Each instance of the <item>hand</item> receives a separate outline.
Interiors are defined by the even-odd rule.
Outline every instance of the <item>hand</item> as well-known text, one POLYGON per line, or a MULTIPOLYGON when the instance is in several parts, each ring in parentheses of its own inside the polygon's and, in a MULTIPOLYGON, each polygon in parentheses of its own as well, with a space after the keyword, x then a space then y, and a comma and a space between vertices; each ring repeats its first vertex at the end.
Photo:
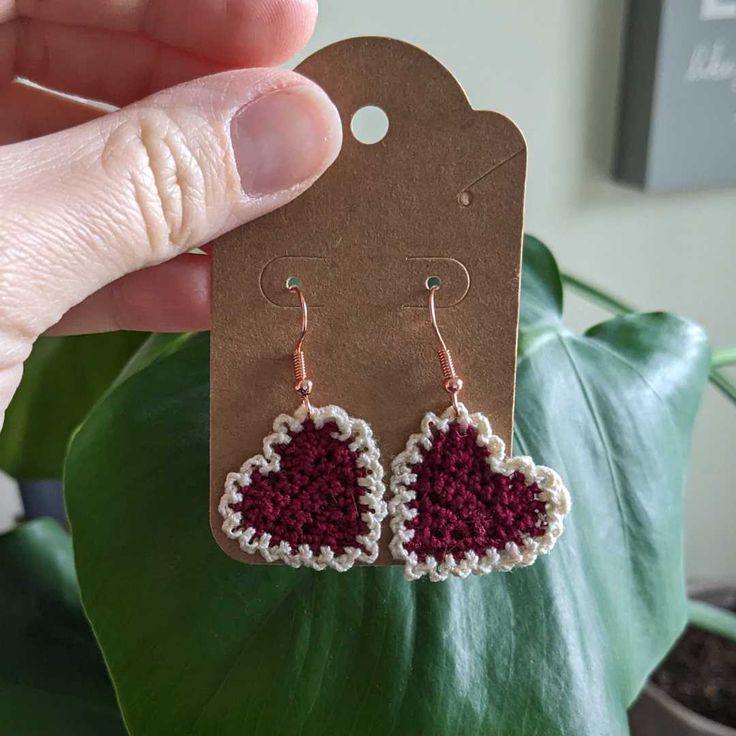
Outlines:
POLYGON ((306 189, 335 159, 341 144, 341 125, 335 107, 317 86, 295 73, 263 67, 285 61, 310 38, 318 10, 314 0, 0 0, 0 299, 0 412, 4 411, 19 382, 23 364, 36 337, 48 331, 58 334, 124 329, 174 331, 206 328, 209 324, 209 257, 183 253, 286 203, 306 189), (123 108, 112 113, 13 81, 18 76, 54 89, 123 108))

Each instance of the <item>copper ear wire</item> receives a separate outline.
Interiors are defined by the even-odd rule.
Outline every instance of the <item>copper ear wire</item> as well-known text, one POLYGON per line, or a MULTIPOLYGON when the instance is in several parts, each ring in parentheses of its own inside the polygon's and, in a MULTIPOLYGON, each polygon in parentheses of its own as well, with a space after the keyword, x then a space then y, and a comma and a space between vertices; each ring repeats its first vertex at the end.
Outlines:
POLYGON ((429 277, 426 282, 426 287, 429 291, 429 307, 430 321, 441 347, 437 351, 444 380, 444 388, 450 395, 452 399, 452 405, 456 413, 459 414, 459 402, 458 395, 463 386, 463 382, 456 372, 451 354, 442 336, 437 322, 435 304, 435 294, 440 289, 441 283, 438 277, 429 277))
MULTIPOLYGON (((311 412, 311 405, 309 397, 313 389, 313 383, 307 374, 304 350, 303 348, 308 328, 308 310, 305 296, 298 279, 289 278, 286 285, 288 290, 298 295, 302 316, 301 331, 292 358, 295 381, 294 389, 301 398, 304 406, 311 412)), ((450 394, 455 412, 459 413, 459 402, 458 395, 463 386, 463 381, 456 372, 452 356, 440 331, 436 318, 435 295, 440 287, 439 279, 431 278, 426 281, 426 287, 429 292, 429 306, 430 322, 441 346, 437 351, 444 380, 444 388, 450 394)))
POLYGON ((288 290, 298 295, 301 309, 302 319, 300 336, 292 355, 293 368, 295 381, 294 389, 301 398, 302 403, 310 414, 312 409, 309 397, 313 388, 313 382, 308 378, 303 347, 307 333, 308 323, 308 309, 301 283, 298 279, 292 277, 287 280, 286 285, 288 290))

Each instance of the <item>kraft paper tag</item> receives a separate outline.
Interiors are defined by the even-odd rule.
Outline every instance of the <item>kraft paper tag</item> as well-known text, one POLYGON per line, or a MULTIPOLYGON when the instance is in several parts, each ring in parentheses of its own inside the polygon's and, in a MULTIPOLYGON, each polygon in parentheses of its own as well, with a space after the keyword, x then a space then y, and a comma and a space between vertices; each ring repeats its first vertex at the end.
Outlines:
MULTIPOLYGON (((293 412, 300 403, 293 389, 291 355, 301 326, 298 299, 284 288, 288 276, 301 278, 310 307, 310 326, 305 351, 314 386, 314 405, 336 404, 371 424, 381 449, 388 487, 391 459, 401 451, 427 411, 442 412, 448 405, 427 310, 426 277, 441 277, 437 316, 465 386, 461 398, 470 411, 483 411, 510 449, 512 437, 526 157, 526 144, 516 125, 499 113, 473 110, 457 82, 435 59, 409 44, 382 38, 357 38, 326 47, 305 61, 297 70, 321 85, 336 104, 343 120, 344 146, 336 162, 314 186, 288 206, 221 237, 213 247, 213 313, 211 355, 211 528, 218 543, 231 557, 254 565, 264 561, 257 555, 248 555, 223 533, 217 507, 228 471, 237 471, 245 460, 259 452, 277 414, 293 412), (365 105, 379 106, 388 116, 389 130, 381 141, 369 146, 354 139, 350 125, 354 113, 365 105)), ((390 531, 385 521, 379 565, 393 563, 387 548, 390 531)))

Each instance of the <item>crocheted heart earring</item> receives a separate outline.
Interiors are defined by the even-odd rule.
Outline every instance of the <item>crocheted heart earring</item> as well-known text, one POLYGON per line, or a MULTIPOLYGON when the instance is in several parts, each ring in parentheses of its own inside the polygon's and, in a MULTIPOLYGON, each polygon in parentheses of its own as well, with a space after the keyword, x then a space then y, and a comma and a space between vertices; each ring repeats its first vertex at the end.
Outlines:
POLYGON ((285 286, 299 297, 302 316, 302 329, 293 357, 295 389, 303 402, 293 415, 284 414, 277 417, 273 425, 273 433, 263 439, 263 453, 247 459, 239 471, 228 474, 219 506, 224 532, 248 554, 259 554, 268 562, 281 561, 293 567, 305 566, 317 570, 329 568, 342 572, 351 568, 355 562, 372 563, 377 559, 381 524, 387 513, 380 456, 369 425, 363 420, 351 417, 338 406, 313 407, 309 399, 313 385, 307 374, 303 349, 308 323, 307 307, 300 279, 291 277, 285 286))
POLYGON ((451 355, 438 328, 435 311, 435 294, 442 285, 438 277, 431 277, 427 282, 430 320, 440 344, 438 351, 445 389, 452 396, 452 405, 440 416, 428 412, 422 420, 420 432, 411 436, 404 451, 392 462, 390 523, 393 534, 390 548, 395 559, 404 561, 405 578, 413 581, 427 574, 432 582, 445 580, 451 575, 462 577, 512 569, 532 564, 539 555, 550 551, 563 530, 563 519, 570 509, 569 494, 558 474, 549 468, 535 465, 530 457, 506 457, 504 440, 493 434, 489 419, 480 413, 471 414, 458 399, 463 383, 456 373, 451 355))

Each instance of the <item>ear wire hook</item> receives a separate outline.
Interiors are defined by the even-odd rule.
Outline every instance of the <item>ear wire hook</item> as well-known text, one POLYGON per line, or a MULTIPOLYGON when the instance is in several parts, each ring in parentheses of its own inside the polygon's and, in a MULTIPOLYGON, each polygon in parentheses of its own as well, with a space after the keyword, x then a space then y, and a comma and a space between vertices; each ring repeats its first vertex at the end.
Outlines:
POLYGON ((444 381, 444 388, 450 394, 456 415, 459 414, 459 402, 458 395, 463 386, 463 382, 456 372, 451 354, 441 333, 437 322, 435 304, 435 295, 441 286, 441 280, 437 277, 430 277, 426 280, 425 285, 429 292, 429 298, 428 302, 430 321, 441 347, 437 350, 444 381))
POLYGON ((290 291, 297 294, 300 303, 302 318, 300 335, 292 356, 293 367, 295 380, 294 389, 301 398, 304 406, 311 415, 312 408, 309 397, 313 388, 313 382, 308 378, 303 347, 308 329, 308 309, 302 286, 301 280, 295 277, 290 277, 286 283, 286 288, 290 291))

